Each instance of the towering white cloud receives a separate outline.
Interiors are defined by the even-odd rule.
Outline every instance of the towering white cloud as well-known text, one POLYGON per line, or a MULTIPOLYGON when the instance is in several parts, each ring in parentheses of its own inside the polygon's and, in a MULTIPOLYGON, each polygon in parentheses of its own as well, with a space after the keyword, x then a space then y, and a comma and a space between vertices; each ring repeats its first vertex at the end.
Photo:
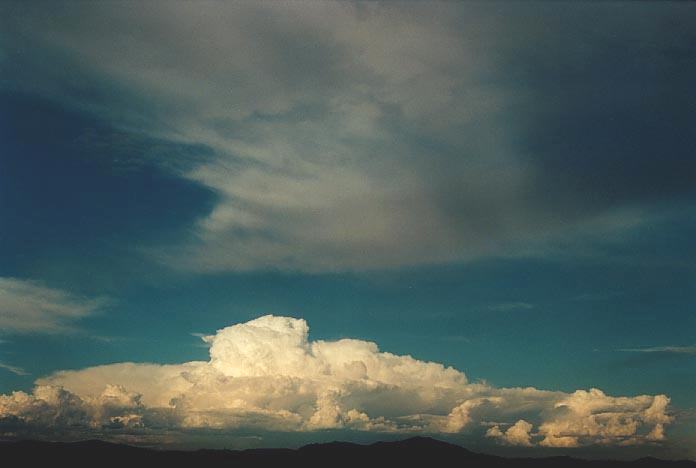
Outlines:
POLYGON ((464 373, 450 367, 380 351, 375 343, 351 339, 332 341, 309 341, 306 321, 287 317, 264 316, 246 323, 236 324, 203 339, 210 345, 210 361, 170 365, 122 363, 56 373, 38 380, 32 393, 17 392, 0 396, 0 431, 62 430, 137 431, 212 429, 231 431, 249 429, 269 431, 311 431, 327 429, 414 433, 483 433, 490 421, 500 421, 485 434, 512 445, 577 446, 595 444, 630 444, 658 442, 664 438, 664 429, 670 422, 667 396, 611 397, 596 389, 569 394, 528 388, 496 388, 486 384, 469 382, 464 373))

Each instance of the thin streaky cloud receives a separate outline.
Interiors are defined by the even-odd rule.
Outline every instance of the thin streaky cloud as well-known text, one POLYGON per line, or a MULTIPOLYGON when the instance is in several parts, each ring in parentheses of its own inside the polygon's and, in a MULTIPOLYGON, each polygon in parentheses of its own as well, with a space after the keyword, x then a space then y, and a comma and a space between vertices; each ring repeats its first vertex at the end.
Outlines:
POLYGON ((522 310, 530 310, 535 308, 535 305, 530 303, 524 302, 505 302, 503 303, 493 304, 488 306, 488 310, 502 312, 522 310))
POLYGON ((691 346, 664 346, 641 348, 628 348, 619 350, 625 352, 648 353, 680 354, 696 355, 696 344, 691 346))
POLYGON ((26 376, 31 374, 26 371, 20 367, 14 366, 4 363, 0 362, 0 369, 2 369, 10 372, 19 376, 26 376))
POLYGON ((78 330, 73 323, 93 314, 103 307, 106 301, 102 299, 85 298, 60 289, 51 288, 33 280, 0 277, 0 330, 6 333, 24 334, 31 333, 71 333, 78 330))
POLYGON ((623 292, 617 291, 607 292, 603 293, 599 292, 593 292, 581 294, 572 298, 573 301, 582 302, 596 302, 609 300, 617 297, 623 295, 623 292))

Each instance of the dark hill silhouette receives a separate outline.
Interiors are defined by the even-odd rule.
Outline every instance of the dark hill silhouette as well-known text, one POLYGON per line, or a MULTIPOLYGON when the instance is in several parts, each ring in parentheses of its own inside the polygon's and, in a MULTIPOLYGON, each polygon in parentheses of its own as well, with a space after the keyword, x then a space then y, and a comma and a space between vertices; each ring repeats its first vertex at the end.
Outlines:
POLYGON ((179 451, 154 450, 93 440, 71 443, 31 441, 7 442, 0 443, 0 465, 10 467, 58 466, 65 467, 118 467, 123 468, 142 467, 201 467, 206 466, 225 467, 344 467, 359 468, 376 467, 385 468, 450 466, 465 468, 610 468, 696 468, 696 461, 671 461, 646 458, 633 461, 593 461, 564 457, 532 458, 506 458, 476 453, 459 446, 425 437, 417 437, 394 442, 379 442, 369 445, 338 442, 308 445, 296 450, 286 449, 217 450, 179 451))

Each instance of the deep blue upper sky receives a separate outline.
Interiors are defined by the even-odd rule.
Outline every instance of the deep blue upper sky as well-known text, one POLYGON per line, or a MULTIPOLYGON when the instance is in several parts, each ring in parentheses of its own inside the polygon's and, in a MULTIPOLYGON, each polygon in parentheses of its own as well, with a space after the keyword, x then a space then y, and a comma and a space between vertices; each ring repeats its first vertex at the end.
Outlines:
POLYGON ((532 387, 569 392, 596 387, 612 395, 667 394, 678 418, 671 429, 679 446, 695 437, 696 379, 696 179, 695 136, 696 16, 693 5, 642 4, 633 6, 548 4, 440 5, 430 10, 424 5, 366 5, 342 11, 357 23, 333 30, 327 12, 249 12, 251 5, 237 6, 246 23, 228 23, 178 4, 159 18, 151 6, 7 3, 0 13, 0 276, 99 304, 74 319, 50 318, 51 311, 27 315, 27 327, 17 325, 17 298, 0 300, 0 393, 31 389, 35 379, 56 371, 125 361, 167 363, 209 359, 198 336, 266 314, 305 318, 312 339, 355 338, 377 342, 382 350, 447 364, 498 387, 532 387), (47 332, 30 321, 50 321, 47 332))

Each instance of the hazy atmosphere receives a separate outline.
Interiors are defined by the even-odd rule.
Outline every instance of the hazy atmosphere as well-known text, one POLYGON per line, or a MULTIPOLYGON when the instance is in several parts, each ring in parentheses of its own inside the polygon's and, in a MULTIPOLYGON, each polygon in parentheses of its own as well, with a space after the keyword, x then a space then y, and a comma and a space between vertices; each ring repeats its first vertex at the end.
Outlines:
POLYGON ((105 440, 156 447, 291 447, 328 440, 377 441, 429 435, 487 453, 626 458, 696 458, 696 4, 685 2, 363 2, 5 1, 0 4, 0 439, 105 440))

